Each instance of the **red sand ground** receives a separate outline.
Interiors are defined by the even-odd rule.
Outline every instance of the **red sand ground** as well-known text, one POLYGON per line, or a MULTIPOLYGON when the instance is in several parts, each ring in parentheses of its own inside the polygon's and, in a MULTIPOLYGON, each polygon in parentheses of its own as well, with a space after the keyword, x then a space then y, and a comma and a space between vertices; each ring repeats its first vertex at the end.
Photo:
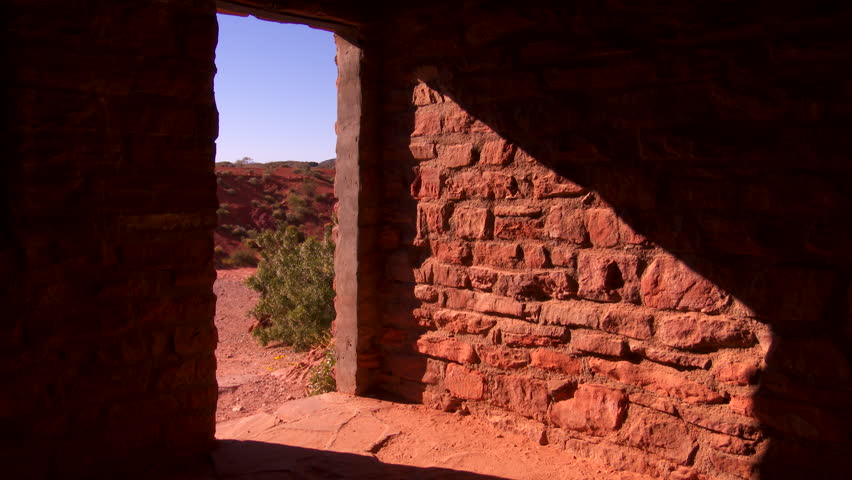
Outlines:
POLYGON ((298 364, 308 359, 308 354, 295 352, 291 348, 279 345, 261 346, 248 330, 253 321, 249 313, 260 296, 242 283, 255 271, 252 267, 228 270, 219 270, 213 292, 218 296, 215 322, 219 336, 219 343, 216 351, 219 398, 216 418, 218 422, 262 412, 270 412, 287 400, 304 397, 306 382, 302 374, 307 370, 298 364))

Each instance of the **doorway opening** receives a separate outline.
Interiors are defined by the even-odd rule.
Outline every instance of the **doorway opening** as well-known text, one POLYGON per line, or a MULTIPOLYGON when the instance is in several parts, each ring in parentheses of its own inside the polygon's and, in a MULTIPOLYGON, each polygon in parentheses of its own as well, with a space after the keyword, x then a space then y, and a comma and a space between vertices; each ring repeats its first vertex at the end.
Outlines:
POLYGON ((335 44, 333 33, 302 25, 264 21, 242 12, 219 12, 219 41, 216 52, 217 73, 214 87, 220 122, 215 169, 219 203, 215 245, 217 311, 215 321, 220 339, 216 351, 219 394, 216 416, 217 423, 264 412, 270 413, 282 402, 334 389, 333 368, 335 362, 330 327, 335 317, 333 278, 334 274, 335 170, 335 123, 337 111, 335 44))

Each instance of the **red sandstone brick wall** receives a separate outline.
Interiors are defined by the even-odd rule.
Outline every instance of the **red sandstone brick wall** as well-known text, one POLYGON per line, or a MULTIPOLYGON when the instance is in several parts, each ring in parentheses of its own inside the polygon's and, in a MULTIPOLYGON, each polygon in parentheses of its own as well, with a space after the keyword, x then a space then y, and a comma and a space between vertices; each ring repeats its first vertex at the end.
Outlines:
POLYGON ((4 433, 2 457, 7 478, 47 478, 63 474, 107 473, 111 469, 134 469, 205 451, 212 442, 216 397, 214 312, 212 242, 216 204, 213 164, 217 119, 212 87, 217 26, 213 2, 92 2, 12 2, 3 4, 6 25, 4 74, 7 136, 4 142, 2 233, 0 237, 0 279, 3 301, 0 310, 0 422, 4 433))
POLYGON ((837 399, 852 399, 848 341, 849 251, 825 246, 835 234, 849 240, 849 225, 824 227, 848 215, 848 144, 834 127, 836 107, 824 90, 843 92, 837 81, 800 73, 793 57, 812 68, 830 62, 815 41, 818 29, 842 30, 840 22, 801 22, 794 12, 779 12, 772 31, 754 32, 755 11, 728 12, 731 24, 716 24, 712 12, 620 9, 585 16, 578 12, 471 7, 462 11, 422 10, 398 18, 384 53, 385 221, 379 243, 387 258, 384 326, 376 348, 383 352, 383 366, 375 375, 380 388, 437 408, 467 411, 534 438, 627 469, 668 478, 784 478, 819 471, 831 478, 845 464, 849 419, 837 399), (786 34, 792 27, 807 32, 793 38, 786 34))

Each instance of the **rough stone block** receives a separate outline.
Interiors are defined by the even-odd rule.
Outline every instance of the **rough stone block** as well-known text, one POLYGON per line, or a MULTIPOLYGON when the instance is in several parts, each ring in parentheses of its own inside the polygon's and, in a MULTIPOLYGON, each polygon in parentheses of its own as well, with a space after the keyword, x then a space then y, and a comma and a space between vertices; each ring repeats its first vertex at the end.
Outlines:
POLYGON ((627 409, 627 397, 623 391, 598 385, 580 384, 573 398, 568 400, 555 403, 551 411, 550 420, 561 427, 598 436, 604 436, 619 429, 624 419, 627 409))
POLYGON ((580 330, 575 330, 572 335, 570 346, 578 351, 614 357, 619 357, 623 356, 626 350, 624 341, 617 337, 603 333, 580 330))
POLYGON ((523 256, 521 248, 517 243, 503 243, 479 242, 474 244, 473 249, 473 262, 477 265, 485 265, 500 268, 516 268, 522 260, 523 256))
POLYGON ((543 231, 543 221, 540 219, 535 219, 519 217, 497 217, 494 222, 494 236, 499 239, 508 240, 536 239, 541 238, 543 231))
POLYGON ((489 210, 485 208, 467 207, 457 207, 454 213, 451 221, 456 235, 463 238, 470 239, 485 239, 490 237, 493 220, 489 210))
POLYGON ((448 231, 448 222, 452 209, 451 205, 440 203, 420 203, 418 206, 418 237, 422 238, 432 234, 441 234, 448 231))
POLYGON ((417 351, 423 354, 463 364, 469 364, 478 363, 478 358, 472 346, 466 343, 453 339, 431 338, 421 338, 417 340, 415 347, 417 351))
POLYGON ((485 393, 485 382, 484 377, 480 372, 474 371, 453 363, 447 365, 444 383, 445 387, 455 396, 470 400, 479 400, 483 398, 485 393))
POLYGON ((441 170, 429 167, 418 167, 416 176, 410 188, 411 194, 415 198, 423 200, 432 199, 438 199, 440 195, 443 181, 443 176, 441 170))
POLYGON ((598 247, 613 247, 619 244, 619 223, 614 211, 607 208, 600 208, 598 209, 591 209, 586 211, 585 223, 592 245, 598 247))
POLYGON ((686 315, 665 316, 657 319, 657 329, 655 337, 663 344, 677 348, 685 349, 704 348, 740 347, 748 347, 756 344, 756 339, 753 333, 744 325, 729 318, 710 316, 698 314, 684 314, 686 315))
POLYGON ((730 296, 720 288, 693 270, 684 263, 669 255, 663 255, 658 257, 649 265, 642 278, 641 285, 641 294, 643 303, 647 306, 660 309, 688 310, 709 313, 717 313, 730 302, 730 296))
POLYGON ((500 369, 517 369, 522 368, 530 363, 530 355, 526 350, 509 348, 498 345, 478 345, 476 349, 482 363, 484 363, 500 369))
POLYGON ((540 317, 541 321, 547 324, 551 324, 597 328, 601 313, 599 307, 592 303, 578 302, 572 302, 550 301, 542 304, 540 317))
POLYGON ((548 406, 548 391, 546 383, 539 380, 516 376, 497 375, 488 380, 488 389, 491 401, 496 404, 507 408, 524 416, 543 420, 548 406))
POLYGON ((480 153, 480 163, 488 165, 505 165, 510 162, 514 157, 514 145, 511 144, 502 139, 486 142, 483 146, 480 153))
POLYGON ((565 353, 549 349, 540 348, 535 350, 530 354, 531 366, 549 370, 555 370, 570 375, 581 375, 583 371, 583 366, 582 361, 578 358, 565 353))
POLYGON ((543 173, 533 175, 533 187, 534 197, 538 199, 542 199, 560 197, 570 197, 582 195, 586 192, 585 188, 565 178, 553 173, 543 173))
POLYGON ((589 366, 594 373, 601 374, 623 383, 629 384, 655 392, 680 398, 684 401, 691 404, 708 403, 719 403, 724 400, 724 396, 704 385, 688 379, 683 373, 673 368, 655 365, 635 364, 624 361, 613 362, 596 358, 589 358, 589 366))
POLYGON ((451 310, 437 310, 432 316, 437 326, 446 331, 453 333, 483 334, 489 330, 497 323, 497 319, 493 317, 469 312, 463 312, 451 310))
POLYGON ((580 297, 598 301, 615 302, 622 300, 630 302, 639 302, 639 260, 635 255, 627 254, 592 252, 581 251, 578 257, 577 278, 579 286, 578 293, 580 297))
POLYGON ((688 465, 698 447, 685 424, 672 416, 644 411, 636 413, 632 413, 629 421, 623 428, 623 441, 631 446, 660 455, 679 465, 688 465))
POLYGON ((551 238, 565 240, 575 244, 584 244, 588 241, 588 237, 583 220, 583 211, 578 209, 565 206, 555 206, 550 209, 546 218, 544 229, 547 236, 551 238))
POLYGON ((600 323, 600 329, 611 333, 615 333, 638 339, 649 339, 653 334, 653 315, 621 306, 612 306, 605 314, 600 323))
POLYGON ((524 261, 527 268, 538 269, 548 267, 550 263, 547 249, 542 244, 527 244, 523 246, 523 251, 524 261))
POLYGON ((467 166, 473 164, 473 149, 471 144, 467 143, 468 144, 444 146, 440 144, 437 148, 437 160, 440 165, 449 168, 457 168, 467 166))

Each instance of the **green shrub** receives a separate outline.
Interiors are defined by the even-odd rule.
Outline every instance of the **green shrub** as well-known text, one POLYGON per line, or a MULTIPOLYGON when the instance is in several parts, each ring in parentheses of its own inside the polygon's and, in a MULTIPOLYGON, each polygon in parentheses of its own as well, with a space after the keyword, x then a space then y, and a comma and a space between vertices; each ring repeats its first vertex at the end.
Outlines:
POLYGON ((305 199, 295 194, 291 194, 288 198, 287 203, 288 208, 287 221, 292 224, 300 224, 310 212, 310 210, 305 199))
POLYGON ((238 237, 243 238, 241 237, 246 237, 248 234, 247 230, 242 226, 238 225, 231 225, 230 228, 230 233, 235 236, 238 237))
POLYGON ((336 381, 334 375, 334 368, 336 365, 336 354, 333 342, 330 342, 325 349, 324 356, 320 363, 311 368, 309 373, 310 377, 307 386, 307 393, 311 396, 336 391, 336 381))
POLYGON ((232 252, 228 259, 229 260, 228 264, 238 267, 250 267, 257 266, 258 262, 254 251, 249 248, 241 247, 232 252))
POLYGON ((255 236, 252 241, 260 248, 261 259, 257 272, 246 281, 247 285, 261 294, 258 304, 250 313, 262 325, 252 332, 264 346, 272 341, 281 341, 301 351, 322 343, 327 336, 334 316, 333 263, 334 246, 328 233, 322 241, 310 237, 303 241, 297 229, 291 225, 277 230, 266 230, 255 236))
POLYGON ((222 202, 217 210, 217 215, 222 216, 230 214, 230 209, 231 205, 223 202, 223 204, 222 202))
POLYGON ((224 187, 223 192, 229 195, 233 195, 236 193, 236 189, 232 188, 225 188, 224 187))
POLYGON ((260 180, 258 177, 252 176, 246 181, 250 184, 253 185, 259 185, 261 181, 260 180))
POLYGON ((221 245, 216 245, 214 248, 214 255, 219 256, 223 254, 224 254, 225 250, 224 249, 221 245))

